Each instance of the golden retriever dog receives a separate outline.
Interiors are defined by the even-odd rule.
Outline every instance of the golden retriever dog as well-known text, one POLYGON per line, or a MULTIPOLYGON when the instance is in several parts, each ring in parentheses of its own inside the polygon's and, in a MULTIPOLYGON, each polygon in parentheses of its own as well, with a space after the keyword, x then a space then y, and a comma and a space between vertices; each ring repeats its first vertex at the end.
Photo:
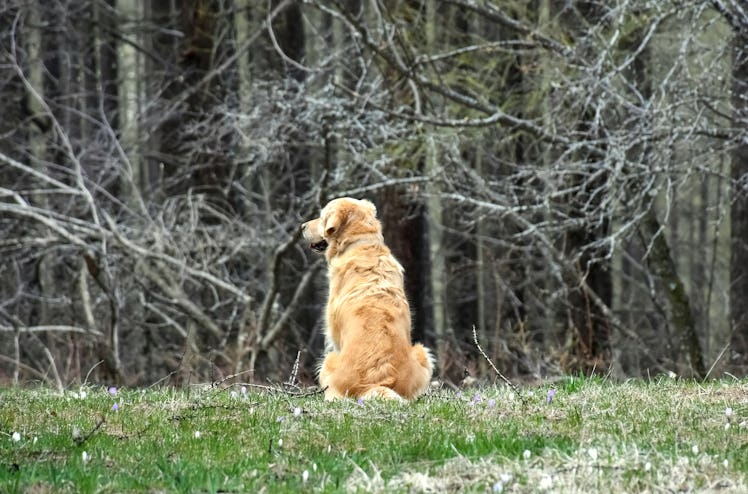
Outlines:
POLYGON ((319 369, 319 383, 325 390, 325 399, 329 400, 341 397, 362 398, 377 397, 412 400, 427 390, 433 371, 431 352, 419 344, 413 345, 411 341, 411 314, 404 290, 404 269, 384 243, 381 225, 376 216, 376 207, 369 201, 350 198, 339 198, 331 201, 322 209, 320 217, 302 225, 303 236, 313 250, 324 253, 328 264, 329 294, 326 312, 326 341, 329 349, 319 369))

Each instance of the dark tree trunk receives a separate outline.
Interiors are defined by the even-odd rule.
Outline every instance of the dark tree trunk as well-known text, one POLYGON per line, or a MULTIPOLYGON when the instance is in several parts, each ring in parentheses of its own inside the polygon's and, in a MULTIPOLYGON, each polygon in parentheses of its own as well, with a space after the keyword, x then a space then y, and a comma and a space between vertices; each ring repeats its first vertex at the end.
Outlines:
MULTIPOLYGON (((305 54, 305 36, 304 23, 300 3, 294 2, 284 8, 282 12, 273 19, 270 26, 265 28, 266 34, 256 48, 249 51, 250 75, 254 81, 279 77, 284 78, 288 76, 297 81, 302 81, 305 77, 305 72, 293 62, 303 62, 305 54)), ((280 4, 280 0, 272 0, 272 2, 250 6, 247 10, 247 19, 253 29, 260 29, 267 16, 267 8, 274 9, 280 4)))
POLYGON ((568 370, 588 373, 595 372, 602 373, 606 372, 610 356, 610 339, 611 333, 609 321, 600 308, 590 297, 588 291, 579 286, 581 280, 610 308, 612 300, 612 280, 608 262, 593 259, 594 252, 590 252, 588 246, 608 234, 608 223, 606 219, 600 226, 576 229, 566 235, 566 252, 572 256, 578 255, 575 279, 569 279, 567 287, 568 292, 567 301, 569 307, 571 338, 572 344, 570 365, 568 370))
MULTIPOLYGON (((2 114, 0 121, 0 152, 5 154, 15 159, 23 159, 28 141, 29 122, 31 117, 28 98, 23 83, 16 71, 9 68, 9 64, 14 64, 25 70, 25 50, 21 40, 21 33, 24 23, 19 8, 6 8, 0 11, 0 64, 5 67, 0 72, 0 110, 2 114)), ((10 172, 9 167, 0 165, 0 178, 5 186, 12 185, 17 172, 10 172)))
POLYGON ((118 26, 118 21, 116 9, 116 0, 106 0, 102 3, 97 3, 99 36, 98 47, 98 54, 101 89, 100 95, 103 114, 114 133, 118 136, 120 128, 119 109, 119 64, 117 52, 118 48, 117 38, 118 26))
POLYGON ((431 313, 428 304, 430 296, 424 276, 428 271, 428 253, 424 244, 426 236, 425 226, 427 222, 423 206, 411 200, 402 188, 394 186, 386 188, 378 196, 379 209, 378 214, 381 219, 385 241, 405 270, 405 290, 411 307, 412 319, 412 340, 431 344, 429 333, 431 313))
MULTIPOLYGON (((5 157, 22 162, 27 159, 31 126, 32 117, 28 99, 23 83, 16 70, 9 67, 12 64, 26 71, 25 47, 22 41, 24 19, 19 9, 7 7, 0 11, 0 66, 4 67, 0 73, 0 151, 4 156, 0 161, 0 183, 4 188, 33 189, 33 186, 24 175, 6 164, 5 157)), ((0 298, 3 302, 0 312, 0 324, 7 326, 14 326, 20 315, 26 312, 23 297, 19 297, 19 282, 26 283, 34 277, 33 272, 28 263, 18 262, 14 255, 6 255, 4 251, 0 256, 0 298)), ((11 356, 19 363, 22 351, 28 351, 23 335, 4 333, 0 335, 0 347, 6 349, 2 354, 11 356)), ((0 229, 5 240, 30 234, 28 225, 21 221, 0 214, 0 229)), ((13 384, 17 384, 21 375, 19 364, 11 365, 10 361, 5 361, 0 364, 0 376, 11 375, 13 384)))
POLYGON ((687 354, 691 370, 695 376, 702 378, 706 376, 706 368, 704 363, 702 349, 697 332, 688 294, 678 273, 666 238, 654 211, 650 209, 640 225, 640 232, 646 249, 648 246, 647 262, 658 286, 658 290, 665 302, 668 321, 675 334, 678 345, 674 350, 676 357, 683 351, 687 354))
MULTIPOLYGON (((599 217, 596 213, 601 206, 604 194, 599 190, 605 187, 607 173, 600 174, 598 178, 590 183, 589 177, 598 173, 594 156, 580 156, 580 161, 588 162, 584 171, 585 175, 577 174, 570 179, 572 188, 579 190, 574 196, 569 198, 570 216, 581 218, 582 224, 578 227, 572 227, 565 237, 564 251, 569 258, 576 259, 576 276, 566 280, 567 300, 571 335, 565 339, 571 342, 568 370, 589 373, 594 371, 603 373, 607 371, 610 355, 610 323, 600 307, 591 300, 587 291, 580 286, 581 279, 610 308, 612 301, 612 281, 609 257, 591 247, 609 235, 610 219, 606 216, 599 217)), ((603 14, 600 7, 586 1, 576 1, 575 14, 567 19, 571 30, 580 38, 585 35, 584 26, 597 23, 603 14)), ((588 110, 582 109, 579 126, 582 135, 589 135, 595 132, 591 127, 592 116, 588 110)))
MULTIPOLYGON (((67 112, 62 107, 62 96, 68 88, 70 68, 61 54, 65 47, 64 26, 62 22, 66 14, 60 3, 54 2, 49 8, 43 9, 41 15, 44 28, 41 33, 41 44, 40 48, 42 67, 42 87, 45 100, 50 107, 55 118, 66 128, 65 116, 67 112)), ((48 162, 60 164, 64 162, 64 154, 60 146, 56 144, 56 138, 48 139, 46 158, 48 162)), ((53 132, 51 123, 45 127, 47 131, 53 132)))
POLYGON ((193 187, 218 196, 229 194, 232 171, 233 150, 236 145, 236 134, 222 131, 233 128, 224 121, 230 113, 226 108, 235 108, 238 103, 238 70, 235 63, 218 70, 235 51, 234 10, 232 0, 192 0, 181 3, 181 11, 170 10, 169 3, 154 1, 149 2, 147 10, 153 29, 150 38, 150 47, 152 54, 147 63, 150 84, 147 90, 149 98, 161 104, 152 106, 149 119, 152 128, 147 129, 150 136, 150 165, 149 182, 162 181, 161 188, 168 194, 180 194, 193 187), (175 32, 184 33, 176 37, 175 32))
POLYGON ((748 368, 748 141, 745 137, 745 133, 748 129, 748 25, 734 26, 733 57, 733 82, 734 128, 743 130, 733 153, 731 176, 733 181, 731 210, 730 298, 731 346, 731 365, 743 375, 748 368))
POLYGON ((145 93, 147 105, 145 127, 143 132, 148 141, 145 155, 147 159, 144 169, 140 175, 140 189, 146 197, 162 195, 164 176, 179 168, 172 155, 177 151, 172 148, 179 139, 176 130, 182 116, 179 108, 175 109, 169 108, 164 102, 177 93, 174 81, 179 75, 177 64, 178 38, 174 33, 178 32, 177 15, 172 9, 172 2, 157 0, 146 0, 144 6, 147 30, 145 41, 147 52, 145 59, 145 93))

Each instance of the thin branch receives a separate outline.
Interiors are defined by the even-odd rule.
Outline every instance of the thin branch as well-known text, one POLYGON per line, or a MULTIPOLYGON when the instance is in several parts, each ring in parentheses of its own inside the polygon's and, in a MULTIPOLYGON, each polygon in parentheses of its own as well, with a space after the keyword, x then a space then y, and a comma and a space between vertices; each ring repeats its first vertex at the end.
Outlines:
POLYGON ((24 326, 15 327, 0 325, 0 332, 38 333, 53 332, 71 333, 86 334, 98 337, 103 337, 102 333, 94 329, 68 325, 46 325, 24 326))
POLYGON ((506 377, 500 372, 482 348, 478 342, 476 326, 474 324, 472 327, 472 331, 474 343, 477 348, 485 360, 489 363, 491 367, 494 371, 504 382, 508 386, 513 390, 516 395, 521 401, 524 406, 528 405, 526 398, 522 394, 517 386, 515 385, 506 377))

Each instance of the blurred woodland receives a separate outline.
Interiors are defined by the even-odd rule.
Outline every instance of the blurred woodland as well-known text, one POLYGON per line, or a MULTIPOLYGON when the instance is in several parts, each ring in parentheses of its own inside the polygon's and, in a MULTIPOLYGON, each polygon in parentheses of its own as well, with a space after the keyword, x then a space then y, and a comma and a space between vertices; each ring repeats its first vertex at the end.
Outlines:
POLYGON ((324 345, 322 317, 326 295, 325 262, 300 241, 299 224, 317 215, 324 202, 338 196, 369 198, 377 204, 387 242, 406 270, 415 339, 435 349, 439 377, 458 384, 464 376, 495 377, 473 342, 474 326, 482 347, 504 374, 523 381, 570 373, 640 376, 673 373, 685 377, 745 375, 748 361, 748 5, 739 0, 142 0, 0 0, 0 383, 43 382, 59 387, 82 381, 139 385, 214 382, 234 374, 243 382, 285 381, 299 358, 298 381, 310 385, 324 345))

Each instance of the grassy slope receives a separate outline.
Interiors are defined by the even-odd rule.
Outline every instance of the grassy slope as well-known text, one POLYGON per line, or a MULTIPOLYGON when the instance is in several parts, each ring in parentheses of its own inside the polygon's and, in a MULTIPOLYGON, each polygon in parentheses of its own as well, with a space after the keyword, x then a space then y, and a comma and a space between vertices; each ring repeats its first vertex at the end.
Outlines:
POLYGON ((318 395, 303 397, 251 392, 233 397, 228 390, 121 390, 112 397, 105 388, 85 387, 86 397, 81 399, 79 389, 61 394, 48 390, 0 390, 0 492, 149 492, 370 491, 440 491, 460 489, 476 492, 535 492, 546 489, 555 492, 655 491, 659 487, 677 490, 744 492, 748 487, 748 382, 699 384, 662 380, 655 383, 631 382, 619 384, 569 378, 557 384, 554 400, 546 404, 548 386, 524 390, 529 404, 523 405, 508 389, 491 387, 462 391, 437 391, 413 404, 344 401, 325 404, 318 395))

